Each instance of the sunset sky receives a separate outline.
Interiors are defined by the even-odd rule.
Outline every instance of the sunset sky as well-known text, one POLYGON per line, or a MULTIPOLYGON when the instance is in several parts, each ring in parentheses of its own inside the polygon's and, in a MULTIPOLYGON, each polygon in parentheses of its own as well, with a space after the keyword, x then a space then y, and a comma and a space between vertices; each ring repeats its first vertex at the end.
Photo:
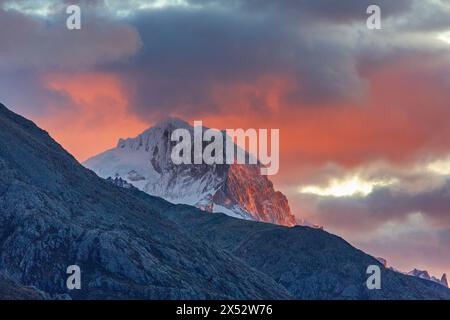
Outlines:
POLYGON ((450 269, 450 0, 290 0, 280 1, 258 0, 190 0, 18 1, 0 0, 0 101, 13 110, 35 121, 80 161, 115 146, 119 138, 135 136, 162 118, 171 115, 190 121, 201 120, 210 128, 279 128, 281 140, 280 173, 272 178, 277 188, 286 194, 296 218, 323 225, 326 230, 344 237, 347 241, 373 255, 386 258, 390 265, 407 272, 413 268, 426 269, 438 277, 450 269), (82 30, 66 29, 66 6, 78 2, 82 11, 82 30), (367 6, 378 3, 382 14, 382 30, 369 30, 366 25, 367 6))

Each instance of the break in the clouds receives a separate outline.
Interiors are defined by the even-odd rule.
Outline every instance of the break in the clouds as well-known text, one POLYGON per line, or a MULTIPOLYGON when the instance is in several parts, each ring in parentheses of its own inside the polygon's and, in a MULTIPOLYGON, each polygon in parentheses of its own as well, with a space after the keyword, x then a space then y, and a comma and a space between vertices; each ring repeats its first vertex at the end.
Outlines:
POLYGON ((351 240, 359 247, 371 253, 387 258, 391 265, 406 271, 414 267, 423 268, 430 268, 437 273, 446 272, 450 258, 447 251, 450 238, 450 178, 448 170, 448 158, 429 162, 427 161, 411 166, 394 167, 385 163, 375 163, 349 172, 340 168, 332 167, 322 171, 322 179, 316 180, 314 187, 308 186, 299 187, 296 194, 290 198, 301 207, 314 221, 327 226, 329 230, 351 240))
POLYGON ((448 200, 450 196, 450 181, 446 180, 443 185, 416 193, 409 193, 402 190, 397 190, 395 186, 378 188, 366 196, 356 195, 348 197, 323 197, 311 195, 303 195, 293 201, 300 201, 303 207, 313 212, 314 221, 325 224, 326 228, 334 233, 340 234, 360 248, 375 255, 381 256, 387 259, 391 265, 404 271, 408 271, 415 267, 430 270, 438 275, 448 271, 450 260, 447 249, 450 245, 450 206, 448 200))

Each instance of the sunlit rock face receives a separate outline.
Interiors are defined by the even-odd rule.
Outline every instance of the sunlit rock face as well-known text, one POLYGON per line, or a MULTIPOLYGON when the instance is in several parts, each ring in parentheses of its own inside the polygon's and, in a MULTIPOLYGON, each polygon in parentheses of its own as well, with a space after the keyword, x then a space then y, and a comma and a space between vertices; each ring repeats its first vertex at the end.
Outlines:
POLYGON ((260 167, 256 166, 231 165, 228 169, 226 182, 223 189, 231 203, 235 203, 249 213, 254 220, 289 226, 295 225, 295 219, 290 210, 287 198, 280 192, 275 191, 272 182, 265 176, 259 174, 260 167))
POLYGON ((175 165, 171 158, 172 149, 176 143, 170 139, 172 133, 175 129, 182 128, 189 130, 193 138, 193 127, 182 120, 171 118, 162 121, 135 138, 129 139, 120 139, 116 148, 109 150, 86 161, 85 166, 104 178, 120 178, 148 194, 161 197, 173 203, 193 205, 203 210, 213 212, 221 212, 231 216, 249 220, 261 221, 288 226, 296 225, 295 218, 290 209, 287 198, 280 192, 275 191, 272 183, 267 176, 261 175, 259 165, 216 164, 212 165, 202 164, 187 164, 175 165))

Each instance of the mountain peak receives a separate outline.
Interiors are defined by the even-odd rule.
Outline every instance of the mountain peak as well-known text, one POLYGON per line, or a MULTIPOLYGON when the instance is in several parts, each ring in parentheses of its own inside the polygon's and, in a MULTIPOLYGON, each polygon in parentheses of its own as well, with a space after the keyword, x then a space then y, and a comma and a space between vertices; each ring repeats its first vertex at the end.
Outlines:
POLYGON ((168 133, 176 129, 183 128, 183 129, 192 130, 193 128, 189 123, 181 119, 176 117, 169 116, 159 120, 155 124, 144 131, 137 136, 133 138, 120 138, 117 144, 117 148, 123 148, 127 145, 135 146, 138 140, 138 146, 142 145, 144 140, 160 140, 162 137, 162 135, 168 135, 168 133))
POLYGON ((447 276, 445 272, 442 276, 440 282, 441 280, 441 283, 448 287, 448 285, 447 276))
POLYGON ((440 284, 446 287, 448 287, 448 284, 446 274, 444 273, 440 280, 434 276, 430 276, 429 272, 425 270, 420 270, 416 268, 406 274, 432 281, 440 284))
POLYGON ((110 178, 120 178, 146 193, 163 198, 171 202, 192 205, 207 211, 225 213, 231 216, 283 225, 292 226, 296 224, 295 218, 290 209, 287 198, 280 192, 276 191, 267 176, 261 176, 259 165, 246 165, 226 164, 214 165, 200 164, 196 165, 192 164, 175 165, 171 159, 173 145, 170 140, 170 133, 177 128, 184 128, 192 132, 193 128, 187 122, 177 118, 169 117, 158 122, 152 127, 135 138, 119 140, 117 148, 105 152, 87 160, 84 165, 105 179, 110 178))
POLYGON ((168 128, 192 128, 192 126, 187 122, 177 117, 169 116, 164 118, 163 118, 156 122, 152 128, 159 128, 163 129, 168 128))

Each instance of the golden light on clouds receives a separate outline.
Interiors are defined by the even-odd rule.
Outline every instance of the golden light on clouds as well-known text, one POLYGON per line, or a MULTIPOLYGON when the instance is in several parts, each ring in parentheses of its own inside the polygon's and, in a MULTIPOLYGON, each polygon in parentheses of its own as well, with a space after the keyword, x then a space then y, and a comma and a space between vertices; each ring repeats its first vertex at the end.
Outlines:
POLYGON ((450 44, 450 31, 448 32, 442 33, 437 36, 437 39, 444 42, 448 44, 450 44))
POLYGON ((330 180, 326 186, 318 186, 312 185, 300 187, 298 188, 299 193, 310 194, 327 197, 338 197, 361 196, 366 196, 373 192, 376 187, 381 187, 389 185, 395 182, 392 180, 388 180, 366 181, 358 176, 348 177, 350 178, 340 179, 334 179, 330 180))
POLYGON ((441 175, 450 175, 450 158, 446 159, 443 159, 434 161, 427 165, 427 169, 432 172, 441 175))

